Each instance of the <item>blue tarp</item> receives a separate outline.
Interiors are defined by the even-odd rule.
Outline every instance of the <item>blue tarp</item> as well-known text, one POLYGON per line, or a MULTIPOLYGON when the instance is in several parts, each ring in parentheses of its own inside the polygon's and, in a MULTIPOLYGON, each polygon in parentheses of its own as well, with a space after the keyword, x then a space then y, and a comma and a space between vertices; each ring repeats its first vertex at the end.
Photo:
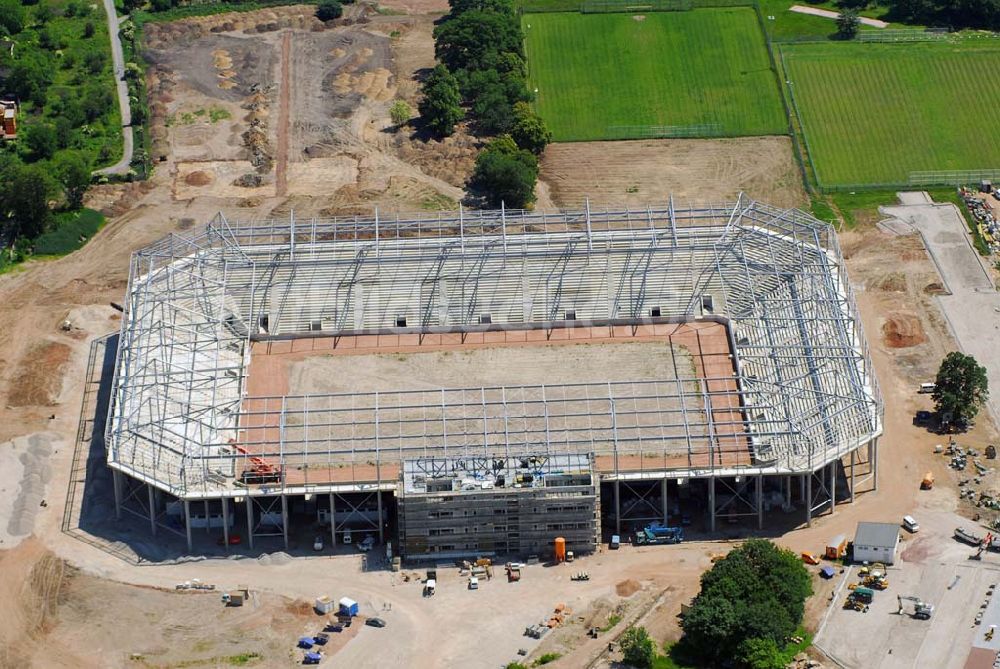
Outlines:
POLYGON ((835 573, 835 569, 829 566, 821 567, 820 574, 825 578, 833 578, 835 573))
POLYGON ((301 648, 308 649, 313 647, 314 641, 313 637, 307 636, 299 638, 298 645, 301 648))

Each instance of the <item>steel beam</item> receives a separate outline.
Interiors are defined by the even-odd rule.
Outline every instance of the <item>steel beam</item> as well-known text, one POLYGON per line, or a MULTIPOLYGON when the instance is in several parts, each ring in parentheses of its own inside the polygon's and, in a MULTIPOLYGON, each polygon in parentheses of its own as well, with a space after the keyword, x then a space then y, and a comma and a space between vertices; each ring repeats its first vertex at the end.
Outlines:
POLYGON ((716 500, 715 502, 716 493, 715 486, 716 478, 712 476, 709 480, 709 497, 710 519, 710 532, 713 533, 716 531, 716 500))
POLYGON ((830 474, 829 472, 830 480, 830 503, 831 515, 835 514, 836 498, 836 492, 837 474, 836 467, 839 461, 840 460, 834 460, 829 464, 830 474))
POLYGON ((115 505, 115 516, 116 520, 121 520, 122 500, 122 486, 121 473, 117 468, 112 468, 113 481, 115 505))
POLYGON ((614 482, 614 494, 615 512, 616 534, 621 535, 621 522, 620 499, 620 482, 617 477, 614 482))
POLYGON ((669 479, 664 477, 661 482, 661 495, 662 507, 663 525, 669 525, 669 515, 668 492, 668 485, 669 479))
POLYGON ((223 525, 223 537, 225 552, 228 553, 230 548, 229 539, 229 523, 228 500, 226 496, 221 497, 223 525))
POLYGON ((335 514, 335 494, 332 492, 328 494, 329 499, 330 511, 329 516, 331 536, 331 545, 335 550, 337 543, 337 538, 335 514))
POLYGON ((282 523, 282 531, 285 550, 287 551, 289 547, 288 530, 288 512, 287 495, 283 493, 281 495, 282 523))
POLYGON ((157 535, 156 513, 155 500, 155 487, 151 484, 147 484, 148 498, 148 506, 150 526, 153 536, 157 535))
POLYGON ((758 526, 758 530, 763 530, 763 475, 757 475, 756 487, 758 526))

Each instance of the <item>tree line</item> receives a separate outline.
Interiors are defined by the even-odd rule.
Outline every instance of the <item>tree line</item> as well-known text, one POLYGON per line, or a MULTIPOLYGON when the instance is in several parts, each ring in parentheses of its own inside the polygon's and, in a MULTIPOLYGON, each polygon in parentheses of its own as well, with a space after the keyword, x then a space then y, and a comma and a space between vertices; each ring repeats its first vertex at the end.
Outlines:
POLYGON ((538 171, 538 157, 551 140, 551 134, 530 105, 533 97, 527 86, 527 72, 521 27, 512 0, 450 0, 451 11, 434 30, 435 54, 439 63, 424 79, 419 111, 426 129, 438 136, 449 136, 463 119, 469 118, 471 131, 478 136, 491 138, 479 155, 469 186, 490 207, 526 208, 533 203, 538 171))
MULTIPOLYGON (((888 7, 889 11, 886 18, 895 22, 959 29, 968 28, 994 30, 1000 30, 1000 0, 880 0, 879 4, 888 7)), ((837 5, 842 9, 842 16, 857 16, 857 12, 866 8, 873 4, 872 0, 838 0, 837 5)), ((856 33, 856 23, 853 30, 844 31, 844 26, 839 26, 841 35, 850 38, 856 33)))

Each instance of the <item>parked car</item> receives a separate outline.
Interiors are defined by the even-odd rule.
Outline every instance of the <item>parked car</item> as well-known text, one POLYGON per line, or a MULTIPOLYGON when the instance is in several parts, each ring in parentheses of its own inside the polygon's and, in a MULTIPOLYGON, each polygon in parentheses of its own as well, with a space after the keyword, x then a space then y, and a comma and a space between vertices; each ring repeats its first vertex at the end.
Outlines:
POLYGON ((322 551, 324 547, 324 541, 322 535, 318 535, 314 538, 313 549, 315 551, 322 551))
POLYGON ((365 625, 374 627, 378 628, 382 628, 386 627, 386 623, 383 619, 376 617, 365 619, 365 625))

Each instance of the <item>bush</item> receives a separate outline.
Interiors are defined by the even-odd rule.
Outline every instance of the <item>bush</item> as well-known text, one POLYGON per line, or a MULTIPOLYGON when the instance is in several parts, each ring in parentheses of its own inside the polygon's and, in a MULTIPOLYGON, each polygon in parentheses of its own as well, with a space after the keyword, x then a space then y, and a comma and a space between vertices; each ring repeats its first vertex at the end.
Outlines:
POLYGON ((631 627, 621 636, 620 643, 624 663, 640 669, 648 669, 652 666, 656 656, 654 644, 644 627, 631 627))
POLYGON ((390 118, 394 125, 400 127, 406 124, 409 120, 412 114, 412 110, 406 102, 402 100, 396 100, 389 109, 390 118))
POLYGON ((58 136, 55 128, 51 125, 44 123, 29 126, 24 129, 24 142, 29 152, 28 157, 33 161, 49 159, 54 155, 58 147, 58 136))
POLYGON ((324 0, 317 5, 316 13, 316 17, 324 22, 340 18, 343 13, 343 6, 338 0, 324 0))
POLYGON ((513 108, 514 122, 511 135, 520 148, 528 150, 537 155, 541 154, 552 139, 552 135, 545 125, 543 120, 537 115, 527 102, 517 102, 513 108))
POLYGON ((535 200, 534 191, 538 173, 537 159, 531 152, 518 148, 511 136, 504 135, 490 142, 477 157, 474 173, 470 181, 470 187, 480 193, 487 206, 497 208, 502 204, 508 208, 524 209, 530 206, 535 200))
POLYGON ((0 31, 10 35, 15 35, 19 33, 24 29, 26 20, 26 14, 21 4, 15 0, 2 0, 0 3, 0 31))
POLYGON ((838 34, 841 38, 846 40, 853 39, 858 33, 860 26, 860 18, 856 9, 845 9, 837 16, 836 23, 838 27, 838 34))

